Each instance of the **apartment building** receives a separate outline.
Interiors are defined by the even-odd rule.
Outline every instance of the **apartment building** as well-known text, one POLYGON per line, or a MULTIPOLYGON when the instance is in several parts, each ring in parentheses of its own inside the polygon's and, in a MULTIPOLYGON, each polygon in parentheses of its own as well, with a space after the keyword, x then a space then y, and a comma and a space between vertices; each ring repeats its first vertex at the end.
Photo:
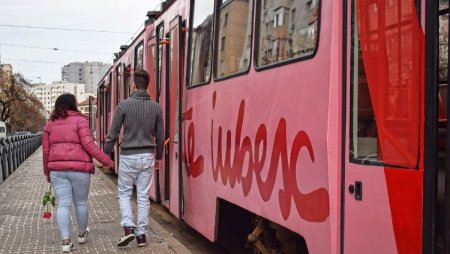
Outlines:
POLYGON ((43 103, 45 109, 49 114, 53 110, 56 100, 58 96, 64 93, 70 93, 74 94, 79 102, 85 100, 91 94, 85 93, 85 84, 71 83, 64 81, 56 81, 51 84, 37 84, 33 85, 32 89, 32 93, 43 103))

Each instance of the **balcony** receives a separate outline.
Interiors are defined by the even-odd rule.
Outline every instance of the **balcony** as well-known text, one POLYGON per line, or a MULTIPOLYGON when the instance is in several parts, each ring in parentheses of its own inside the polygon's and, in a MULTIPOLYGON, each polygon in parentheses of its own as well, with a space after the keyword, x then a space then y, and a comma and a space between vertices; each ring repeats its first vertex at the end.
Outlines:
POLYGON ((290 9, 291 5, 291 1, 289 0, 275 0, 273 3, 274 8, 275 10, 281 7, 284 7, 290 9))
POLYGON ((270 36, 272 40, 282 39, 286 39, 287 37, 287 30, 286 26, 279 26, 275 28, 272 31, 270 36))

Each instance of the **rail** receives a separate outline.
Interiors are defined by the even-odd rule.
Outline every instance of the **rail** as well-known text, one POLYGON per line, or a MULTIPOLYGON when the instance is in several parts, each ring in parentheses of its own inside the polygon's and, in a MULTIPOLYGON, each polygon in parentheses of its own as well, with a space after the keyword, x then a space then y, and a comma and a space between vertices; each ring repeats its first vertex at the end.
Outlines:
POLYGON ((16 135, 5 138, 0 138, 0 184, 4 182, 31 154, 41 145, 42 139, 42 134, 23 134, 21 135, 16 135))

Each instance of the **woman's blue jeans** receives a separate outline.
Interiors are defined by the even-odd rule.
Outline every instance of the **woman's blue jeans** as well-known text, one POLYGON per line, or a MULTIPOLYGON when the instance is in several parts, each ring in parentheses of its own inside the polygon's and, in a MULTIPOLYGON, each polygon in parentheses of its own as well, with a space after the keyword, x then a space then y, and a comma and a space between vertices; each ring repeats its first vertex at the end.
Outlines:
POLYGON ((54 191, 56 197, 57 205, 56 219, 60 234, 62 240, 70 239, 70 216, 72 201, 75 206, 76 216, 79 232, 86 232, 88 221, 88 197, 90 184, 91 174, 87 173, 72 171, 51 171, 50 173, 51 181, 54 191))

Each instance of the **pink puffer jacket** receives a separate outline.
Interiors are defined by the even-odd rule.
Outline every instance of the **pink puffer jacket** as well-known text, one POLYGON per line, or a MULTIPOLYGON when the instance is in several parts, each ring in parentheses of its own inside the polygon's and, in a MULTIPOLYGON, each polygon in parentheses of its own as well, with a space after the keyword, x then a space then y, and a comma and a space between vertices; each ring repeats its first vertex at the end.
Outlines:
POLYGON ((69 111, 67 118, 48 122, 43 131, 43 138, 42 142, 43 150, 43 158, 44 174, 49 177, 50 171, 77 171, 90 173, 94 173, 95 168, 92 161, 92 156, 105 165, 112 165, 110 157, 103 152, 94 142, 89 126, 88 118, 79 112, 69 111))

